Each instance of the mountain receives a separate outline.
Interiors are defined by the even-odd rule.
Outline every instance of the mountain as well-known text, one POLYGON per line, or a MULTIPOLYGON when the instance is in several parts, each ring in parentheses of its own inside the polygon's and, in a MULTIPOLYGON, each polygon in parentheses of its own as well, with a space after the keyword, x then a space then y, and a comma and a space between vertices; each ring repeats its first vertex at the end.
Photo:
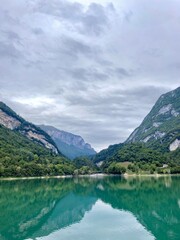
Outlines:
POLYGON ((9 129, 12 130, 16 131, 25 136, 29 139, 39 144, 40 144, 46 148, 57 154, 59 153, 59 151, 56 145, 49 135, 41 129, 35 125, 31 123, 28 122, 21 117, 17 115, 14 111, 5 104, 2 102, 0 102, 0 124, 9 129))
MULTIPOLYGON (((147 169, 152 167, 152 165, 153 161, 157 166, 153 166, 156 167, 160 164, 166 163, 175 164, 175 166, 180 166, 180 87, 172 91, 162 95, 157 101, 150 112, 145 118, 140 126, 134 130, 134 131, 124 143, 117 144, 109 146, 108 148, 101 151, 93 157, 93 162, 100 166, 102 165, 103 168, 107 168, 113 162, 132 162, 130 163, 142 162, 143 164, 148 163, 147 169)), ((142 167, 142 163, 141 166, 135 166, 138 168, 142 167)))
POLYGON ((125 143, 144 142, 149 146, 153 146, 160 145, 164 150, 168 151, 168 150, 172 151, 177 149, 180 145, 180 87, 172 91, 162 95, 157 101, 150 112, 145 118, 139 127, 135 129, 133 133, 129 137, 125 143))
POLYGON ((73 164, 64 157, 59 151, 56 145, 48 134, 33 124, 28 122, 19 116, 11 109, 6 105, 0 101, 0 177, 20 177, 29 176, 49 176, 69 174, 73 174, 75 168, 73 164))
POLYGON ((95 155, 96 153, 94 149, 92 148, 90 144, 86 143, 85 142, 83 138, 81 136, 75 135, 71 133, 63 131, 51 126, 41 125, 38 126, 49 135, 53 139, 57 146, 60 152, 61 152, 66 156, 71 159, 73 159, 80 156, 86 156, 95 155))

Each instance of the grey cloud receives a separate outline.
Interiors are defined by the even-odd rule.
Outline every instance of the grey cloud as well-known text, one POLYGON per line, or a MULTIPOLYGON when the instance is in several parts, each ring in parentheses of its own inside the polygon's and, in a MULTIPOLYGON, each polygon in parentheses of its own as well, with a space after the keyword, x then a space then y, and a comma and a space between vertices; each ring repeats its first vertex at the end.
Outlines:
MULTIPOLYGON (((103 28, 108 25, 108 17, 104 8, 100 4, 92 3, 89 7, 89 8, 82 20, 82 21, 84 25, 84 30, 86 33, 90 33, 92 34, 99 35, 102 31, 103 33, 103 28)), ((111 9, 113 9, 112 7, 111 9)))
POLYGON ((151 48, 144 50, 144 54, 145 54, 151 57, 156 58, 161 57, 163 54, 161 49, 155 48, 151 48))
POLYGON ((12 31, 3 31, 4 34, 6 34, 9 41, 15 41, 13 40, 17 41, 20 41, 20 37, 19 36, 16 32, 12 31))
MULTIPOLYGON (((148 85, 150 86, 142 86, 131 88, 125 91, 124 92, 126 99, 130 100, 129 103, 131 103, 133 105, 134 102, 134 107, 137 103, 139 106, 140 102, 144 107, 149 106, 147 107, 152 107, 155 102, 157 101, 161 94, 162 94, 169 91, 170 89, 169 87, 165 87, 161 86, 162 87, 156 86, 148 85)), ((123 94, 123 90, 122 93, 123 94)))
POLYGON ((78 68, 70 70, 70 72, 69 72, 74 79, 81 80, 98 81, 106 80, 110 77, 106 74, 101 72, 94 68, 78 68))
POLYGON ((133 14, 132 10, 127 11, 129 12, 124 12, 124 17, 127 22, 130 22, 133 16, 133 14))
POLYGON ((116 72, 118 77, 122 78, 123 77, 127 77, 131 76, 131 75, 130 71, 125 70, 127 69, 122 68, 118 67, 120 68, 116 68, 115 71, 116 72))
POLYGON ((39 35, 43 34, 45 32, 40 28, 33 28, 32 31, 34 34, 39 35))
POLYGON ((93 53, 93 51, 90 46, 89 46, 81 41, 81 42, 77 40, 71 38, 65 37, 63 37, 61 41, 61 46, 60 46, 62 50, 63 51, 69 55, 73 56, 71 55, 77 56, 78 54, 82 54, 88 56, 92 55, 93 53))
POLYGON ((57 17, 61 17, 70 21, 79 21, 82 13, 83 13, 83 5, 79 3, 76 2, 72 3, 68 1, 58 0, 53 0, 50 2, 47 0, 42 0, 41 2, 40 0, 34 9, 36 11, 42 12, 48 14, 53 15, 57 17))
MULTIPOLYGON (((69 69, 65 68, 62 68, 61 70, 74 79, 81 82, 86 79, 86 83, 89 82, 93 83, 94 82, 105 82, 109 79, 111 79, 115 77, 120 80, 122 79, 126 79, 132 76, 132 71, 124 69, 125 68, 113 68, 110 63, 107 67, 106 62, 104 66, 102 69, 103 64, 102 63, 101 67, 95 68, 97 67, 89 67, 85 68, 81 67, 69 69), (110 68, 109 66, 110 64, 110 68)), ((88 58, 88 54, 84 53, 86 54, 88 58)))
MULTIPOLYGON (((5 20, 9 23, 13 24, 17 22, 17 19, 14 18, 13 15, 12 16, 8 10, 8 7, 7 8, 6 10, 0 9, 0 20, 3 21, 5 20)), ((6 5, 8 6, 8 4, 6 5)), ((3 4, 2 5, 3 7, 3 4)))
POLYGON ((111 144, 124 141, 128 136, 141 122, 161 94, 179 86, 179 78, 180 72, 179 61, 180 42, 179 23, 180 15, 179 11, 180 3, 176 1, 166 2, 162 0, 158 1, 154 0, 150 2, 143 0, 137 2, 133 0, 121 1, 112 0, 110 5, 107 1, 89 3, 82 0, 70 1, 54 0, 33 0, 29 1, 9 0, 2 0, 0 19, 0 70, 1 76, 0 81, 1 93, 0 97, 16 111, 28 120, 38 124, 45 123, 81 135, 96 148, 99 150, 111 144))
POLYGON ((95 93, 96 89, 92 92, 91 91, 91 95, 82 95, 83 96, 73 94, 68 96, 67 95, 67 100, 72 104, 79 104, 84 106, 88 106, 92 105, 94 107, 99 106, 102 108, 103 105, 106 110, 109 106, 115 107, 113 106, 123 109, 123 111, 127 109, 127 113, 128 112, 135 109, 135 105, 138 104, 138 106, 141 102, 144 106, 152 104, 157 100, 159 96, 165 92, 169 91, 169 89, 170 88, 150 86, 143 86, 135 87, 123 90, 117 90, 114 86, 114 90, 101 96, 96 95, 95 93), (94 94, 94 97, 90 96, 94 94))
POLYGON ((11 58, 16 59, 14 58, 19 58, 21 55, 20 51, 17 50, 13 44, 11 44, 0 42, 0 57, 3 58, 1 57, 11 58))
POLYGON ((115 11, 114 7, 112 3, 108 5, 105 7, 99 4, 95 3, 91 3, 88 8, 87 11, 82 4, 76 2, 72 2, 60 0, 46 1, 42 0, 44 1, 40 1, 38 7, 34 10, 41 12, 51 15, 56 16, 56 17, 67 21, 71 23, 77 24, 76 27, 82 34, 88 34, 97 35, 101 34, 104 30, 104 27, 107 27, 109 22, 109 12, 112 13, 115 11))

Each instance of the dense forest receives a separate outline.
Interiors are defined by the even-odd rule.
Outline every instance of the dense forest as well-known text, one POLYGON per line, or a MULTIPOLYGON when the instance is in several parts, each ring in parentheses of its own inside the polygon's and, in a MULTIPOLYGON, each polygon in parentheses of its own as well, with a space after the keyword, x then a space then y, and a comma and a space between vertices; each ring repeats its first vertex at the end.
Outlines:
POLYGON ((122 144, 111 146, 107 149, 102 151, 93 158, 94 163, 99 164, 101 171, 108 173, 119 174, 127 172, 130 173, 137 173, 141 174, 143 173, 147 174, 160 173, 180 173, 180 151, 179 147, 176 151, 170 152, 162 152, 160 146, 159 149, 156 145, 156 149, 151 148, 144 143, 126 143, 122 144))
POLYGON ((50 176, 54 175, 73 174, 75 166, 63 156, 54 154, 53 152, 45 148, 39 144, 35 143, 19 133, 15 131, 12 131, 0 125, 0 176, 6 177, 15 176, 19 177, 22 176, 43 176, 47 175, 50 176))

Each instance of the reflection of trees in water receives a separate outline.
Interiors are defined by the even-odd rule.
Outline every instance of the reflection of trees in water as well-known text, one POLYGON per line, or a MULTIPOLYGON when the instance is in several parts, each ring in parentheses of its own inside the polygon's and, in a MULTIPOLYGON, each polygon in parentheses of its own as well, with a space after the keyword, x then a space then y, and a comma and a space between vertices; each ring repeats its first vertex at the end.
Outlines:
POLYGON ((86 212, 90 210, 95 201, 94 197, 90 198, 88 195, 89 191, 87 185, 90 186, 87 182, 82 179, 80 183, 76 183, 71 179, 38 179, 34 180, 5 181, 0 182, 0 212, 4 214, 0 219, 0 236, 5 239, 18 240, 30 237, 34 235, 42 236, 40 235, 43 231, 46 235, 57 229, 62 228, 68 225, 81 220, 86 212), (87 191, 83 191, 84 188, 87 191))
POLYGON ((115 178, 112 180, 104 182, 104 188, 107 191, 102 191, 98 188, 97 196, 103 201, 110 204, 113 208, 126 210, 132 212, 141 224, 145 226, 147 230, 151 231, 154 236, 159 240, 169 239, 173 236, 175 236, 171 239, 179 239, 180 235, 179 231, 180 227, 180 213, 178 205, 178 199, 180 196, 179 179, 175 177, 173 180, 169 177, 165 178, 150 178, 147 177, 143 178, 131 178, 128 180, 122 180, 121 182, 115 178))
POLYGON ((113 208, 120 209, 132 212, 137 219, 142 224, 159 240, 170 239, 169 235, 179 235, 179 230, 180 216, 178 202, 180 196, 179 179, 175 178, 171 179, 170 177, 157 179, 148 177, 142 178, 136 178, 122 179, 118 177, 109 177, 102 179, 87 178, 67 179, 60 179, 26 180, 0 182, 0 212, 5 214, 0 219, 0 233, 4 239, 18 240, 30 237, 38 237, 49 234, 54 231, 65 227, 80 221, 84 216, 86 212, 91 210, 97 199, 100 199, 106 203, 110 204, 113 208))
POLYGON ((57 181, 53 179, 46 180, 42 180, 25 180, 11 181, 1 182, 0 189, 1 194, 0 207, 0 212, 6 213, 0 218, 1 234, 4 233, 7 239, 22 239, 27 236, 27 232, 32 228, 32 233, 39 225, 39 224, 46 220, 47 215, 51 212, 55 205, 58 199, 62 199, 71 188, 71 182, 67 182, 64 186, 64 180, 59 180, 57 181))

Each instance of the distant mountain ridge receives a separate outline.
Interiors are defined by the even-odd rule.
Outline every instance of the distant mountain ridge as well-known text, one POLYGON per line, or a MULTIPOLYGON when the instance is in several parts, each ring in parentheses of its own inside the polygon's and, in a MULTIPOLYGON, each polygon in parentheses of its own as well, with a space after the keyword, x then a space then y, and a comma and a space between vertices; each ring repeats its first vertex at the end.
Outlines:
POLYGON ((39 125, 39 127, 49 135, 53 139, 57 146, 59 150, 60 151, 66 156, 71 159, 73 159, 80 156, 84 156, 95 155, 96 153, 96 151, 92 148, 90 144, 86 143, 82 137, 56 128, 51 126, 43 125, 39 125))
POLYGON ((48 149, 57 154, 60 153, 56 145, 49 135, 41 129, 35 125, 27 121, 18 115, 10 108, 4 103, 2 102, 0 102, 0 124, 7 128, 11 130, 14 130, 25 136, 29 139, 43 146, 48 149))

